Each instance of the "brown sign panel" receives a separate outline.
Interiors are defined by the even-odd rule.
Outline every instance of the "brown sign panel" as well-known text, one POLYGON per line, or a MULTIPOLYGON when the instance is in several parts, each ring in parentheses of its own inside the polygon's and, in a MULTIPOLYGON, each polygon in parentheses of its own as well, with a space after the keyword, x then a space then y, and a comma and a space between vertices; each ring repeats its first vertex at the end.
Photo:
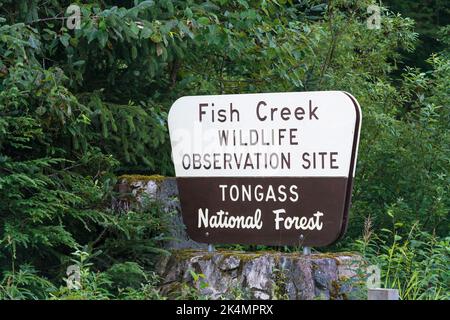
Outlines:
POLYGON ((287 245, 326 246, 338 240, 345 232, 350 204, 352 181, 354 176, 361 118, 359 105, 351 95, 337 91, 323 92, 281 93, 183 97, 172 106, 169 116, 169 126, 183 218, 189 236, 194 240, 207 243, 227 243, 287 245))

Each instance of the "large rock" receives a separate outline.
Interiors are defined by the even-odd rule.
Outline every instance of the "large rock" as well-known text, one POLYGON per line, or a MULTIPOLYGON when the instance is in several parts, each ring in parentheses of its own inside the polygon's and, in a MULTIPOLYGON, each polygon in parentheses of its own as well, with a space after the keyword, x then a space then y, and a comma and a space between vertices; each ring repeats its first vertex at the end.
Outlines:
POLYGON ((350 299, 356 297, 357 285, 361 280, 358 276, 358 269, 362 266, 361 258, 357 255, 349 254, 314 254, 305 256, 299 253, 257 252, 217 251, 211 252, 192 250, 175 250, 170 257, 163 258, 158 267, 162 281, 161 290, 163 294, 175 297, 179 294, 180 286, 187 285, 196 288, 200 295, 213 299, 233 299, 237 296, 249 299, 289 299, 296 300, 325 299, 350 299))

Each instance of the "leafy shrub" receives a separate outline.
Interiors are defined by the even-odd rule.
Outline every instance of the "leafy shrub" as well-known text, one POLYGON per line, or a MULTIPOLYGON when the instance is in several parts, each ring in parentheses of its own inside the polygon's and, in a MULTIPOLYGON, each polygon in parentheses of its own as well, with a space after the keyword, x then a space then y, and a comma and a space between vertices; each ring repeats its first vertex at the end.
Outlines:
POLYGON ((37 275, 37 272, 32 265, 21 265, 18 270, 9 271, 5 271, 2 277, 2 281, 0 284, 0 299, 16 300, 39 299, 44 299, 48 297, 51 292, 56 290, 55 286, 47 280, 37 275))
POLYGON ((450 262, 450 237, 441 238, 420 230, 420 225, 416 222, 406 236, 401 236, 394 230, 383 229, 381 235, 368 234, 362 239, 356 241, 355 248, 363 253, 369 264, 378 266, 381 270, 382 287, 398 289, 400 298, 406 300, 439 299, 447 301, 450 297, 450 275, 448 271, 448 266, 450 262))
POLYGON ((54 290, 51 294, 52 299, 89 300, 96 299, 123 299, 127 300, 148 299, 165 299, 160 295, 156 286, 159 280, 154 272, 145 272, 142 267, 133 262, 119 263, 112 265, 106 272, 92 271, 93 263, 87 261, 93 257, 89 252, 78 250, 73 254, 77 258, 72 260, 75 264, 78 278, 72 279, 65 279, 72 282, 73 286, 61 286, 58 290, 54 290))

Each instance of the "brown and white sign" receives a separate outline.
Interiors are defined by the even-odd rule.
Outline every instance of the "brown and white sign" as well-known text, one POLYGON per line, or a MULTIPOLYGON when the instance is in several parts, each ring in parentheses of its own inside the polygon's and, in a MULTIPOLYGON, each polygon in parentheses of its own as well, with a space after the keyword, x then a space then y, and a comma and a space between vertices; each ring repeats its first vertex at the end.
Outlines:
POLYGON ((345 232, 349 210, 361 121, 361 111, 356 99, 346 92, 336 91, 272 93, 182 97, 172 105, 169 115, 169 126, 173 157, 181 204, 183 219, 190 237, 196 241, 208 243, 225 243, 324 246, 337 241, 345 232))

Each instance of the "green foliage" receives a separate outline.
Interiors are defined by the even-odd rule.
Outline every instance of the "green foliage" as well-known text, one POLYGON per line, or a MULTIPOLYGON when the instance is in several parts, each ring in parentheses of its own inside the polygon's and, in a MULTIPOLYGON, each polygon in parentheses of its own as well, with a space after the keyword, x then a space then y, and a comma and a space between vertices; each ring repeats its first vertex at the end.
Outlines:
POLYGON ((56 290, 53 284, 47 280, 37 275, 37 272, 32 265, 23 265, 16 271, 5 271, 3 275, 2 281, 0 284, 0 299, 16 300, 37 299, 42 299, 47 298, 50 292, 56 290))
MULTIPOLYGON (((111 297, 111 295, 108 288, 112 283, 109 278, 105 273, 97 272, 90 270, 93 264, 88 261, 90 257, 90 253, 82 250, 76 250, 72 255, 76 257, 70 260, 74 263, 75 268, 76 266, 75 272, 70 275, 76 276, 73 280, 73 287, 66 286, 62 287, 58 291, 51 294, 52 298, 60 299, 81 300, 90 299, 88 300, 107 299, 111 297)), ((72 279, 64 279, 69 283, 72 279)))
MULTIPOLYGON (((79 1, 82 15, 80 29, 68 30, 66 10, 71 1, 5 0, 0 3, 0 203, 0 298, 48 298, 51 291, 54 298, 162 298, 156 289, 158 278, 149 272, 166 236, 167 214, 155 203, 142 210, 122 212, 110 208, 117 173, 130 172, 173 174, 166 122, 169 106, 183 95, 318 90, 344 90, 352 93, 362 105, 363 123, 349 228, 346 238, 333 249, 346 247, 359 237, 367 216, 372 216, 374 232, 389 228, 406 240, 418 220, 423 234, 435 234, 436 238, 419 237, 421 251, 430 252, 448 235, 450 202, 450 122, 448 85, 450 78, 448 26, 435 33, 436 28, 421 24, 417 30, 423 34, 431 30, 440 43, 440 52, 432 51, 426 71, 412 67, 403 69, 403 59, 423 49, 418 43, 414 20, 382 8, 382 25, 380 30, 367 30, 367 6, 374 1, 341 0, 324 2, 317 0, 287 1, 249 0, 79 1), (85 286, 79 291, 62 289, 61 283, 72 252, 77 252, 85 286), (96 252, 90 259, 92 265, 83 265, 81 252, 96 252), (425 247, 430 240, 434 248, 425 247)), ((425 266, 425 259, 404 259, 406 250, 422 257, 409 244, 405 247, 397 244, 380 263, 396 257, 395 270, 388 266, 387 284, 400 287, 404 298, 440 296, 446 287, 439 287, 441 276, 433 283, 434 293, 426 291, 423 283, 432 273, 408 273, 391 276, 408 261, 416 271, 425 266)), ((443 13, 413 9, 428 21, 443 13)), ((387 253, 393 242, 385 239, 377 245, 387 253)), ((194 298, 199 294, 186 287, 182 296, 194 298)))
POLYGON ((356 241, 356 248, 363 253, 370 264, 380 267, 383 287, 388 288, 394 288, 399 290, 400 298, 404 300, 421 300, 425 299, 438 300, 446 300, 450 298, 449 292, 450 276, 448 272, 448 266, 450 262, 450 237, 440 238, 420 230, 420 226, 418 222, 411 227, 408 235, 402 236, 395 230, 383 229, 379 236, 375 234, 356 241))
POLYGON ((410 17, 416 21, 416 29, 419 34, 420 45, 415 51, 405 55, 405 60, 406 64, 430 70, 430 66, 426 64, 426 59, 432 54, 446 49, 449 45, 444 42, 439 34, 440 29, 450 24, 450 6, 447 0, 419 1, 388 0, 383 2, 393 11, 398 12, 404 16, 410 17))
POLYGON ((169 233, 172 212, 165 212, 159 203, 144 198, 143 204, 143 208, 132 210, 115 215, 113 221, 104 225, 104 229, 96 240, 104 254, 98 264, 107 266, 113 263, 123 262, 128 265, 126 259, 135 263, 149 267, 155 265, 155 257, 169 253, 163 247, 165 241, 170 240, 169 233), (124 256, 126 260, 123 260, 124 256))
POLYGON ((405 233, 417 219, 422 221, 422 228, 430 232, 436 232, 440 235, 448 235, 449 225, 448 216, 450 205, 449 191, 450 179, 448 174, 450 170, 449 99, 448 91, 449 75, 449 60, 435 55, 429 60, 433 65, 433 70, 425 73, 410 69, 404 76, 404 81, 401 89, 397 90, 391 85, 379 84, 381 90, 376 94, 376 87, 371 89, 372 94, 378 97, 381 109, 394 104, 384 114, 366 107, 363 129, 364 138, 361 142, 359 166, 354 190, 352 214, 350 224, 359 227, 349 231, 352 237, 360 229, 367 214, 371 215, 377 228, 388 227, 392 217, 404 226, 405 233))
POLYGON ((51 294, 52 299, 86 300, 105 299, 163 299, 156 288, 158 282, 158 278, 153 272, 147 273, 137 264, 133 262, 128 262, 114 265, 105 272, 96 272, 92 270, 93 263, 87 261, 93 257, 89 252, 78 250, 73 255, 77 257, 71 260, 78 271, 79 278, 73 287, 65 286, 61 286, 58 290, 54 290, 51 294))
POLYGON ((204 274, 198 273, 191 269, 190 268, 189 272, 192 279, 192 283, 182 283, 181 285, 180 292, 177 292, 176 299, 184 300, 188 299, 193 300, 207 300, 209 296, 202 295, 200 292, 201 289, 208 288, 209 284, 203 280, 206 276, 204 274))

